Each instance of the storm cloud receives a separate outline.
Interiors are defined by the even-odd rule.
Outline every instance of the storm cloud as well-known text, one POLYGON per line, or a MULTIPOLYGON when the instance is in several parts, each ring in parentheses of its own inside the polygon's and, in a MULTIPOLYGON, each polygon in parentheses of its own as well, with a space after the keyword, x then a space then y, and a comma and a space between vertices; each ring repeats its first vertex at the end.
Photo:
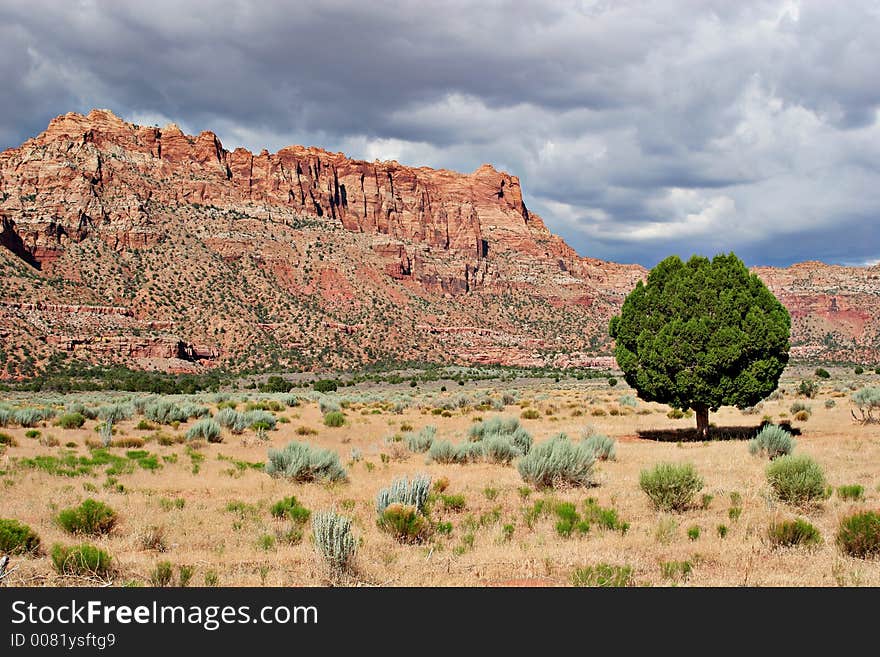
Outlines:
POLYGON ((853 265, 880 260, 880 238, 874 227, 880 212, 880 91, 875 68, 880 58, 880 10, 875 2, 722 1, 610 2, 361 2, 353 0, 302 2, 36 1, 6 0, 0 7, 0 148, 14 146, 40 132, 54 115, 106 106, 130 121, 161 125, 173 121, 189 132, 214 130, 226 146, 276 150, 291 143, 315 145, 363 159, 395 159, 403 163, 472 171, 485 161, 520 177, 528 206, 584 255, 651 266, 666 255, 734 251, 751 264, 783 265, 811 258, 853 265))

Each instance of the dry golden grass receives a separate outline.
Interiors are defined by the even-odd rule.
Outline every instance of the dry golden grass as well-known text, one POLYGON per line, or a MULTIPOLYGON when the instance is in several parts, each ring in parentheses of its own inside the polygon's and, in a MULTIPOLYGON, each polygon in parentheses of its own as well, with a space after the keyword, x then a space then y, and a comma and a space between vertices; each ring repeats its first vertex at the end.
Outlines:
MULTIPOLYGON (((632 565, 636 583, 645 585, 772 586, 880 585, 878 563, 843 557, 833 542, 839 519, 853 509, 880 508, 880 427, 854 425, 846 398, 829 410, 822 402, 835 395, 827 381, 819 397, 808 401, 813 413, 800 426, 797 452, 809 454, 823 466, 830 485, 863 484, 865 500, 845 503, 835 495, 814 509, 791 509, 772 500, 763 474, 767 461, 749 455, 744 441, 661 443, 638 439, 638 430, 690 427, 694 419, 669 420, 665 405, 639 403, 637 410, 618 404, 619 396, 634 392, 621 385, 612 390, 594 381, 561 388, 540 384, 522 390, 522 399, 541 412, 540 418, 521 421, 538 442, 561 431, 577 438, 586 425, 618 439, 617 460, 598 464, 594 488, 531 492, 524 499, 517 467, 485 464, 455 465, 425 464, 426 456, 391 448, 382 441, 408 423, 417 430, 430 423, 438 427, 438 437, 460 441, 474 418, 499 414, 491 411, 454 412, 450 418, 411 408, 402 414, 363 414, 360 405, 347 410, 346 427, 326 428, 314 402, 279 413, 297 419, 269 432, 269 443, 257 441, 250 430, 240 437, 224 432, 223 444, 204 444, 197 452, 205 457, 196 475, 186 445, 147 442, 143 449, 176 460, 155 471, 140 469, 118 477, 125 491, 106 486, 102 467, 91 476, 69 478, 16 466, 17 458, 59 453, 72 440, 78 454, 87 455, 86 441, 95 439, 93 420, 77 431, 47 425, 39 430, 60 440, 61 447, 46 447, 17 428, 3 429, 19 443, 0 456, 3 508, 0 516, 28 523, 42 538, 45 551, 53 542, 74 543, 52 520, 58 511, 91 496, 107 502, 119 513, 120 521, 110 536, 92 541, 110 552, 118 571, 112 583, 146 583, 158 560, 196 567, 192 583, 202 585, 209 570, 217 573, 220 585, 323 585, 331 581, 312 547, 310 527, 306 526, 301 543, 291 545, 280 540, 265 550, 259 537, 283 533, 289 523, 271 518, 269 505, 291 494, 313 512, 331 507, 352 517, 362 542, 356 560, 357 572, 346 584, 417 586, 527 584, 568 585, 574 569, 600 562, 632 565), (446 494, 464 494, 466 509, 449 513, 436 504, 433 517, 453 523, 453 532, 422 545, 400 545, 376 527, 375 494, 398 476, 421 472, 450 481, 446 494), (265 462, 267 446, 281 447, 293 439, 336 450, 350 473, 347 484, 292 483, 250 468, 240 469, 221 456, 248 462, 265 462), (709 507, 666 516, 653 511, 638 485, 639 471, 662 461, 692 462, 706 482, 703 492, 714 496, 709 507), (559 537, 552 517, 544 517, 529 528, 522 511, 536 499, 549 497, 580 504, 590 496, 631 524, 626 534, 593 528, 583 536, 559 537), (817 549, 773 549, 766 540, 767 527, 775 518, 804 516, 821 530, 825 542, 817 549), (686 579, 664 579, 660 563, 689 560, 694 568, 686 579), (731 493, 740 493, 742 512, 737 520, 729 519, 731 493), (255 506, 255 511, 229 512, 226 506, 233 500, 255 506), (158 530, 167 551, 145 548, 158 530), (620 414, 590 415, 591 408, 617 409, 620 414), (702 528, 699 540, 690 540, 686 531, 694 525, 702 528), (362 461, 348 463, 352 447, 361 451, 362 461), (512 537, 504 539, 503 525, 514 525, 512 537), (723 539, 716 530, 721 523, 729 528, 723 539), (484 493, 487 487, 498 490, 493 500, 484 493)), ((81 581, 56 575, 46 554, 35 558, 16 558, 17 570, 9 577, 9 585, 76 585, 81 581)), ((790 393, 781 400, 766 402, 757 416, 726 408, 709 418, 719 426, 758 424, 765 413, 778 420, 796 398, 790 393)), ((154 432, 134 430, 138 418, 120 425, 120 436, 148 437, 154 432)), ((503 414, 520 417, 522 403, 508 406, 503 414)), ((184 434, 188 425, 163 432, 184 434)), ((127 448, 110 448, 124 457, 127 448)))

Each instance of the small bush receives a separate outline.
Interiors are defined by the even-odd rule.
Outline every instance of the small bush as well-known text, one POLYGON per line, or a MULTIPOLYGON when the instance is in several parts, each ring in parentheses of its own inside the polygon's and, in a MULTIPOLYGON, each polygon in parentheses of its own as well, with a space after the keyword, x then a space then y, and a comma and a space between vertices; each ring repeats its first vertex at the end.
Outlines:
POLYGON ((423 428, 417 433, 408 432, 404 436, 404 440, 408 448, 415 453, 422 453, 426 452, 430 449, 434 442, 436 434, 436 427, 429 425, 423 428))
POLYGON ((575 570, 572 576, 572 585, 579 587, 628 587, 634 585, 633 570, 630 566, 611 565, 604 563, 575 570))
POLYGON ((539 419, 541 416, 540 412, 536 409, 532 408, 527 408, 521 413, 520 417, 524 419, 528 419, 530 420, 535 419, 539 419))
POLYGON ((565 434, 559 434, 534 448, 518 461, 518 469, 523 480, 540 488, 570 485, 577 486, 585 486, 590 484, 596 457, 595 453, 582 442, 578 444, 572 443, 565 434))
POLYGON ((663 463, 657 465, 651 471, 643 470, 640 474, 639 483, 640 487, 650 499, 655 509, 663 511, 681 511, 687 508, 691 503, 693 496, 703 488, 703 481, 691 464, 679 464, 663 463))
POLYGON ((14 519, 0 519, 0 553, 5 554, 36 554, 39 550, 41 541, 39 536, 28 526, 14 519))
POLYGON ((826 481, 820 466, 808 456, 784 455, 771 462, 766 471, 768 482, 776 495, 782 502, 798 504, 824 498, 826 481))
POLYGON ((270 507, 270 512, 273 517, 281 519, 287 518, 297 524, 304 524, 309 518, 311 514, 309 510, 300 504, 296 497, 290 496, 278 501, 270 507))
POLYGON ((108 553, 92 545, 86 543, 75 546, 64 546, 60 544, 53 545, 51 552, 51 558, 56 569, 60 574, 86 576, 105 576, 111 572, 112 560, 108 553))
POLYGON ((860 366, 856 366, 854 369, 854 373, 857 375, 862 375, 864 372, 864 368, 860 366))
POLYGON ((190 440, 203 439, 211 443, 217 443, 222 442, 221 431, 221 427, 219 423, 213 419, 208 418, 204 418, 195 423, 186 433, 186 440, 190 440))
POLYGON ((784 429, 776 425, 769 424, 764 426, 758 434, 749 442, 748 446, 749 452, 753 455, 763 454, 772 459, 791 453, 797 444, 792 438, 790 433, 784 429))
POLYGON ((660 569, 663 579, 680 581, 687 579, 693 569, 693 564, 689 561, 669 561, 660 563, 660 569))
POLYGON ((798 387, 798 394, 804 396, 808 398, 814 398, 818 394, 819 388, 818 384, 816 382, 808 380, 802 380, 798 387))
POLYGON ((261 428, 267 430, 274 430, 277 424, 277 418, 270 412, 263 410, 251 410, 244 413, 244 422, 247 427, 255 430, 261 428))
POLYGON ((221 427, 229 429, 234 434, 240 434, 248 427, 248 423, 245 414, 239 412, 229 407, 224 407, 218 411, 214 419, 221 427))
POLYGON ((584 518, 586 522, 596 525, 602 529, 612 531, 618 531, 624 534, 628 531, 630 524, 619 519, 616 509, 610 508, 604 508, 600 506, 595 498, 588 498, 585 503, 584 508, 584 518))
POLYGON ((456 462, 457 451, 455 446, 448 440, 435 440, 429 449, 428 454, 431 461, 447 464, 456 462))
POLYGON ((614 387, 616 386, 618 382, 616 378, 611 377, 607 380, 609 387, 614 387))
POLYGON ((440 500, 444 509, 450 511, 459 512, 465 509, 466 505, 465 496, 460 494, 452 495, 444 495, 440 494, 440 500))
POLYGON ((164 526, 153 526, 145 527, 140 533, 139 539, 141 547, 145 550, 154 550, 158 552, 165 552, 168 548, 164 526))
POLYGON ((338 387, 338 381, 334 379, 323 379, 315 382, 312 388, 317 392, 324 393, 331 392, 335 392, 338 387))
POLYGON ((110 532, 117 522, 118 517, 114 510, 102 502, 89 498, 79 506, 63 510, 59 513, 56 519, 59 525, 67 532, 73 534, 102 535, 110 532))
POLYGON ((291 441, 286 447, 280 450, 270 449, 268 453, 268 461, 266 465, 266 472, 272 476, 280 476, 297 481, 314 481, 320 479, 326 479, 330 481, 339 481, 347 479, 347 473, 340 463, 338 455, 330 450, 315 448, 307 444, 291 441))
POLYGON ((331 511, 323 511, 315 514, 312 519, 312 526, 316 550, 328 565, 332 573, 338 575, 350 570, 357 550, 357 542, 351 531, 351 519, 331 511))
POLYGON ((33 427, 39 423, 53 417, 55 413, 52 409, 42 408, 23 408, 12 411, 10 418, 12 422, 18 424, 24 428, 28 428, 33 427))
POLYGON ((824 403, 825 408, 827 409, 831 409, 835 407, 836 407, 836 401, 833 399, 827 399, 824 403))
POLYGON ((68 413, 61 416, 54 423, 64 429, 76 429, 81 428, 87 419, 80 413, 68 413))
POLYGON ((844 485, 837 488, 838 497, 843 500, 859 500, 863 498, 864 494, 864 487, 860 485, 857 484, 853 485, 844 485))
POLYGON ((420 513, 424 513, 430 492, 431 480, 429 476, 422 474, 416 474, 411 481, 404 477, 394 480, 390 487, 380 490, 377 496, 376 508, 378 513, 382 514, 389 505, 397 503, 415 507, 420 513))
POLYGON ((616 459, 616 442, 613 438, 600 434, 593 434, 586 438, 584 443, 587 448, 593 451, 597 460, 607 461, 616 459))
POLYGON ((826 379, 830 378, 830 373, 825 369, 821 367, 820 367, 816 369, 814 373, 817 377, 821 378, 826 379))
POLYGON ((382 530, 392 534, 400 543, 414 543, 421 542, 427 536, 429 529, 429 523, 415 506, 393 502, 381 511, 377 524, 382 530))
POLYGON ((495 434, 487 437, 482 443, 482 454, 486 460, 493 463, 508 464, 514 459, 522 456, 522 452, 506 437, 502 435, 495 434))
POLYGON ((2 432, 0 432, 0 445, 4 445, 15 446, 18 444, 17 443, 13 436, 2 432))
POLYGON ((688 528, 687 533, 688 538, 692 541, 698 540, 701 534, 701 527, 695 525, 688 528))
POLYGON ((345 422, 345 415, 340 411, 331 411, 324 415, 323 423, 328 427, 333 427, 335 428, 343 426, 345 422))
POLYGON ((853 557, 864 558, 880 555, 880 513, 872 511, 866 511, 853 514, 842 519, 840 523, 836 539, 838 547, 846 554, 853 557))
POLYGON ((171 585, 173 580, 173 564, 169 561, 163 561, 158 563, 150 575, 150 584, 154 587, 166 587, 171 585))
POLYGON ((821 534, 817 528, 805 520, 801 519, 773 522, 768 529, 768 537, 771 544, 777 547, 793 547, 797 546, 806 547, 820 544, 822 540, 821 534))

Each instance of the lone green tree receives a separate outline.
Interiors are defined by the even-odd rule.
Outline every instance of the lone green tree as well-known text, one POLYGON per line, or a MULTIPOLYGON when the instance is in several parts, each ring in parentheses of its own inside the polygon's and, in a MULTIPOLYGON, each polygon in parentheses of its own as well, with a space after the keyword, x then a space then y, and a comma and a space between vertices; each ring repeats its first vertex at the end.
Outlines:
POLYGON ((790 326, 789 313, 757 276, 750 273, 742 261, 732 253, 709 258, 694 256, 685 264, 678 256, 669 256, 648 273, 647 284, 640 281, 624 301, 620 314, 610 320, 610 335, 616 342, 614 354, 628 384, 636 389, 640 398, 668 404, 683 411, 690 408, 695 412, 698 432, 702 438, 708 437, 709 413, 727 404, 743 408, 753 405, 775 391, 780 376, 788 361, 790 326))

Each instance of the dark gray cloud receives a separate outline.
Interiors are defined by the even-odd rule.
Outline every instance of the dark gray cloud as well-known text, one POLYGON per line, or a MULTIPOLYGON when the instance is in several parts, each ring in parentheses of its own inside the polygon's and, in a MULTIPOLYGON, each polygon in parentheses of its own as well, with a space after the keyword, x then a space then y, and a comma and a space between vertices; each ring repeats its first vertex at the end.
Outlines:
POLYGON ((0 8, 0 147, 12 146, 37 133, 57 114, 105 106, 141 124, 175 121, 188 131, 215 130, 226 145, 273 150, 292 143, 318 145, 369 160, 376 158, 469 171, 486 161, 520 176, 529 206, 584 255, 651 265, 669 253, 735 251, 752 264, 785 264, 806 259, 853 263, 880 260, 880 238, 872 226, 880 211, 880 129, 877 119, 880 91, 874 69, 880 58, 880 12, 875 2, 721 1, 619 1, 364 2, 341 0, 311 2, 170 2, 7 0, 0 8))

